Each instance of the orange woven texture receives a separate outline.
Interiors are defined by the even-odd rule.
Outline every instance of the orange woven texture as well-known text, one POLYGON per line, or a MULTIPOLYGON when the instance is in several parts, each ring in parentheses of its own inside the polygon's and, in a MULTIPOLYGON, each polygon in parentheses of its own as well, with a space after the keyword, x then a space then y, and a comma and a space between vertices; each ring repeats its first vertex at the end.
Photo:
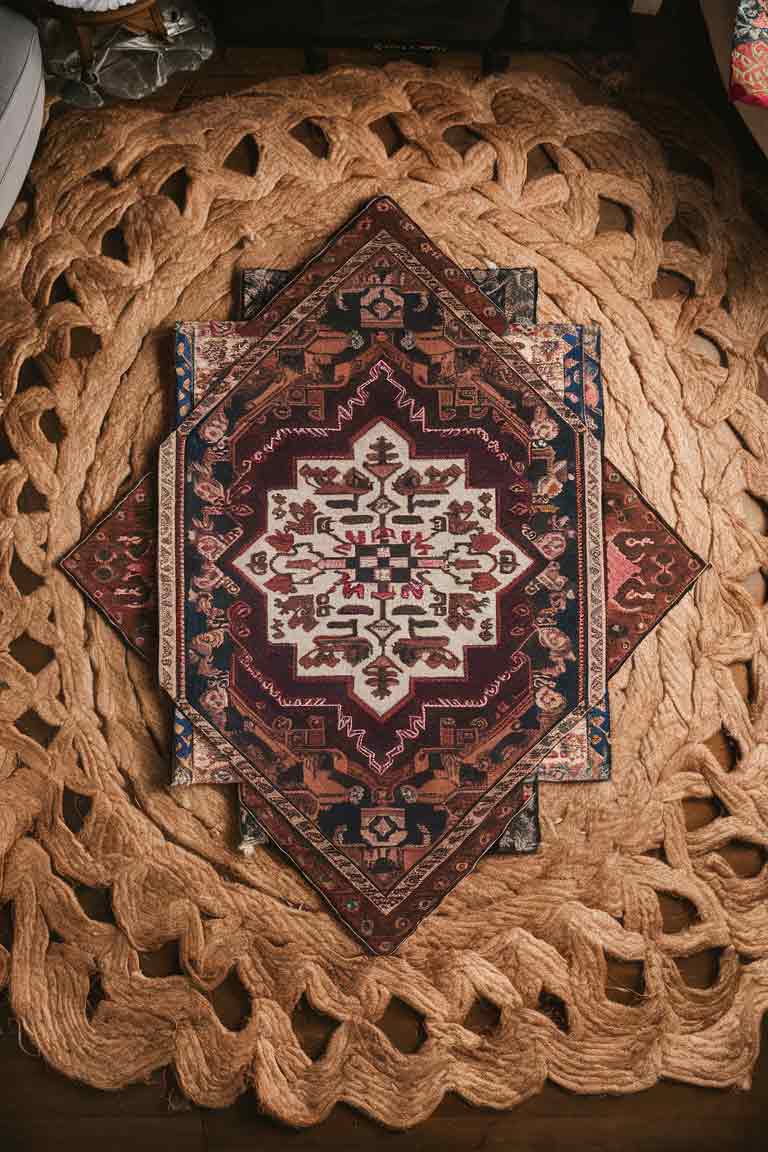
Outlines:
POLYGON ((198 1103, 222 1107, 252 1088, 267 1111, 294 1125, 317 1123, 341 1099, 396 1128, 418 1124, 450 1090, 479 1105, 509 1109, 551 1079, 578 1092, 626 1092, 647 1087, 663 1076, 714 1086, 748 1085, 768 996, 768 868, 744 877, 729 864, 728 845, 747 841, 764 861, 768 837, 766 627, 760 570, 768 567, 760 500, 768 500, 768 419, 757 389, 766 354, 768 266, 765 238, 742 210, 737 166, 715 132, 674 106, 635 110, 661 126, 655 135, 614 106, 581 104, 571 90, 541 76, 513 73, 474 82, 465 75, 402 64, 266 82, 250 92, 168 114, 145 108, 66 113, 52 120, 32 171, 33 201, 19 206, 0 238, 0 382, 6 462, 0 465, 0 902, 13 908, 13 947, 0 950, 0 986, 9 981, 12 1009, 47 1061, 68 1075, 113 1090, 173 1063, 183 1090, 198 1103), (534 858, 487 857, 392 959, 365 955, 280 853, 262 848, 248 861, 235 852, 234 799, 227 789, 168 790, 170 715, 149 671, 56 569, 56 561, 151 462, 171 411, 173 321, 227 316, 236 269, 249 266, 296 267, 377 192, 390 194, 461 265, 536 265, 542 318, 602 324, 609 455, 712 568, 611 682, 615 777, 609 785, 542 788, 544 846, 534 858), (396 1050, 379 1025, 393 996, 423 1016, 427 1041, 412 1055, 396 1050), (319 1060, 306 1056, 291 1022, 301 996, 339 1024, 319 1060), (250 997, 250 1015, 239 1032, 223 1026, 210 995, 233 971, 250 997), (644 967, 643 992, 630 1004, 617 1003, 606 986, 608 957, 644 967), (683 979, 686 958, 718 949, 720 971, 711 987, 693 989, 683 979), (182 975, 145 976, 140 957, 178 939, 182 975), (500 1008, 499 1025, 478 1034, 467 1017, 479 998, 500 1008), (662 142, 699 156, 696 178, 669 169, 662 142), (237 172, 228 160, 248 135, 259 149, 254 173, 237 172), (662 913, 670 897, 688 901, 689 920, 676 931, 662 913), (629 229, 598 226, 606 199, 622 206, 629 229), (735 752, 730 766, 703 742, 722 730, 735 752), (544 143, 552 170, 531 179, 531 156, 544 143), (89 917, 94 888, 107 896, 112 916, 89 917), (708 803, 712 818, 697 828, 688 816, 708 803), (306 120, 326 146, 306 148, 306 120), (681 289, 662 299, 661 281, 681 289))

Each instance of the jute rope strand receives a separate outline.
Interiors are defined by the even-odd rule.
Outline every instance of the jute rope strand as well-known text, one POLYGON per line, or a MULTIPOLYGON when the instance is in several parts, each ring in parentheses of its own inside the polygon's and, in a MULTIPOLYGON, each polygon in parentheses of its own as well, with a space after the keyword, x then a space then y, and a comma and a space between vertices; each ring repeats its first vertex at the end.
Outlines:
POLYGON ((245 94, 168 114, 145 108, 65 113, 52 121, 32 172, 33 200, 19 205, 0 239, 0 380, 7 461, 0 466, 0 904, 13 908, 13 947, 0 950, 0 987, 8 981, 13 1011, 46 1060, 69 1076, 113 1090, 173 1063, 184 1092, 198 1103, 222 1107, 252 1088, 267 1111, 295 1125, 313 1124, 342 1099, 397 1128, 417 1124, 452 1090, 479 1105, 508 1108, 540 1089, 546 1076, 580 1093, 635 1091, 664 1076, 706 1085, 748 1085, 768 996, 768 870, 740 876, 721 852, 734 840, 768 847, 766 622, 758 591, 768 552, 755 511, 768 496, 768 421, 756 386, 766 363, 768 262, 764 237, 743 212, 736 165, 715 131, 675 107, 638 109, 662 125, 655 135, 614 106, 582 104, 569 89, 541 76, 513 73, 479 81, 404 64, 270 81, 245 94), (392 959, 366 956, 279 852, 259 849, 250 861, 235 854, 234 802, 227 789, 168 790, 169 711, 148 670, 57 570, 54 562, 150 463, 170 415, 172 321, 227 316, 236 269, 248 266, 296 267, 369 197, 389 193, 460 264, 537 265, 543 318, 602 324, 609 454, 712 568, 613 680, 614 780, 607 785, 543 789, 544 845, 533 859, 487 858, 392 959), (396 1049, 378 1026, 392 996, 424 1016, 427 1041, 410 1056, 396 1049), (308 1058, 291 1024, 301 995, 338 1024, 321 1059, 308 1058), (209 995, 234 971, 250 997, 250 1016, 238 1032, 223 1026, 209 995), (644 991, 631 1006, 609 998, 606 958, 644 965, 644 991), (680 973, 687 956, 719 949, 719 974, 711 988, 691 988, 680 973), (183 975, 145 976, 141 958, 178 939, 183 975), (665 161, 664 143, 687 147, 706 163, 701 179, 674 172, 665 161), (696 913, 679 932, 665 926, 660 900, 671 895, 689 901, 696 913), (499 1026, 480 1035, 464 1022, 478 997, 501 1010, 499 1026), (255 174, 234 172, 226 160, 248 134, 259 148, 255 174), (626 207, 632 231, 599 229, 601 197, 626 207), (660 299, 653 291, 661 269, 692 281, 695 290, 660 299), (323 133, 328 154, 316 157, 292 131, 308 119, 323 133), (691 804, 717 800, 716 817, 696 829, 685 825, 691 804), (554 165, 551 173, 529 180, 529 153, 543 143, 554 165), (728 769, 704 742, 722 730, 736 748, 728 769), (107 895, 113 915, 97 919, 85 911, 94 889, 107 895))

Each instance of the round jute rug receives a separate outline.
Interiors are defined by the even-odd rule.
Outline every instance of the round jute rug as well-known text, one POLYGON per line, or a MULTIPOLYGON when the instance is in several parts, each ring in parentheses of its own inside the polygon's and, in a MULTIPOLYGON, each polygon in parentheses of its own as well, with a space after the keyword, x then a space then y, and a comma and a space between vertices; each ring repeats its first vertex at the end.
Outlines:
POLYGON ((553 79, 515 72, 484 80, 402 64, 270 81, 249 92, 168 114, 146 108, 66 113, 53 119, 32 173, 33 199, 18 206, 2 237, 0 256, 3 434, 0 600, 0 902, 13 916, 0 957, 0 986, 9 981, 12 1010, 45 1059, 69 1076, 112 1090, 172 1063, 185 1094, 198 1103, 222 1107, 252 1088, 267 1111, 295 1125, 314 1124, 341 1099, 396 1128, 417 1124, 452 1090, 476 1104, 507 1109, 541 1088, 546 1076, 577 1092, 627 1093, 667 1077, 715 1086, 748 1086, 768 997, 768 776, 765 585, 768 551, 761 501, 768 498, 768 420, 758 391, 768 332, 768 256, 764 237, 744 213, 734 157, 702 119, 673 106, 637 105, 638 120, 604 103, 587 105, 553 79), (150 673, 57 570, 54 562, 152 461, 170 409, 172 321, 226 316, 238 267, 296 267, 377 192, 390 194, 460 264, 537 265, 541 316, 602 324, 609 455, 712 568, 611 683, 615 768, 612 784, 543 789, 544 846, 534 858, 488 857, 392 959, 373 959, 332 919, 319 897, 275 851, 237 856, 232 793, 214 789, 168 790, 169 710, 150 673), (389 1041, 384 1023, 391 999, 403 1001, 423 1021, 424 1043, 408 1054, 389 1041), (294 1027, 296 1006, 337 1024, 320 1058, 307 1056, 294 1027), (220 1018, 216 990, 238 979, 251 1003, 239 1027, 220 1018), (180 975, 158 976, 152 958, 178 940, 180 975), (691 957, 713 956, 711 986, 691 986, 691 957), (633 996, 616 996, 615 966, 638 973, 633 996), (499 1020, 479 1027, 479 1004, 499 1020))

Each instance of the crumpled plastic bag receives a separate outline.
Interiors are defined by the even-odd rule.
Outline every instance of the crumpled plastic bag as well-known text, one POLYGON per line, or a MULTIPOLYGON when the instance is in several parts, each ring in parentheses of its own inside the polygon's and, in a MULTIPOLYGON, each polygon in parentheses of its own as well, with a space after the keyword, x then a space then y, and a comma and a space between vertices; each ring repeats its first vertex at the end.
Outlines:
POLYGON ((195 71, 213 52, 216 44, 213 31, 204 14, 191 3, 179 3, 160 8, 168 40, 149 33, 135 33, 121 26, 93 27, 93 67, 86 75, 82 68, 75 31, 69 21, 47 18, 38 21, 46 72, 65 101, 82 106, 98 106, 110 99, 140 100, 163 87, 174 72, 195 71))

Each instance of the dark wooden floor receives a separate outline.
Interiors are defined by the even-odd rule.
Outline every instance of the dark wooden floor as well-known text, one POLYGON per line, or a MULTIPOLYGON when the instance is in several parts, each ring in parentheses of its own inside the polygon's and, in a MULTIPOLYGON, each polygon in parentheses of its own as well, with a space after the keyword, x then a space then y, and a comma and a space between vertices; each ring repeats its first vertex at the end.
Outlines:
MULTIPOLYGON (((306 1131, 291 1131, 261 1115, 253 1095, 244 1096, 231 1109, 215 1112, 191 1107, 182 1096, 170 1071, 118 1094, 105 1094, 68 1081, 44 1065, 0 1001, 0 1151, 103 1152, 225 1152, 237 1149, 333 1150, 339 1152, 355 1149, 464 1150, 518 1149, 524 1152, 578 1149, 590 1152, 756 1152, 768 1148, 768 1026, 751 1092, 722 1092, 666 1082, 635 1096, 591 1098, 571 1095, 552 1085, 512 1113, 500 1114, 470 1108, 457 1098, 447 1097, 430 1121, 410 1133, 390 1133, 342 1105, 324 1123, 306 1131)), ((696 0, 666 0, 662 16, 636 20, 637 41, 632 63, 635 78, 647 86, 671 88, 702 101, 723 120, 736 143, 757 197, 768 188, 768 164, 753 144, 737 113, 726 103, 696 0)), ((160 108, 173 109, 208 96, 238 91, 270 77, 303 71, 306 63, 303 51, 223 47, 197 74, 176 76, 151 102, 160 108)), ((609 973, 610 997, 630 1004, 641 992, 633 966, 615 964, 609 973)), ((310 1055, 316 1056, 323 1047, 324 1023, 307 1012, 294 1018, 295 1028, 310 1055)), ((718 956, 708 953, 692 959, 682 976, 693 986, 704 987, 716 980, 718 956)), ((418 1044, 418 1022, 397 1011, 392 1016, 390 1038, 405 1051, 418 1044)), ((512 67, 540 67, 580 84, 580 72, 563 62, 521 56, 512 60, 512 67)), ((226 1025, 235 1026, 243 1007, 235 988, 223 990, 215 1006, 226 1025)), ((432 65, 480 71, 480 56, 467 53, 435 56, 432 65)), ((371 52, 332 51, 330 63, 379 64, 383 57, 371 52)), ((179 958, 169 948, 154 957, 154 976, 176 972, 179 958)), ((730 862, 748 873, 765 862, 743 857, 730 862)), ((0 939, 11 932, 0 911, 0 939)), ((665 916, 685 915, 671 901, 665 916)), ((727 757, 728 749, 712 745, 714 754, 727 757)))

